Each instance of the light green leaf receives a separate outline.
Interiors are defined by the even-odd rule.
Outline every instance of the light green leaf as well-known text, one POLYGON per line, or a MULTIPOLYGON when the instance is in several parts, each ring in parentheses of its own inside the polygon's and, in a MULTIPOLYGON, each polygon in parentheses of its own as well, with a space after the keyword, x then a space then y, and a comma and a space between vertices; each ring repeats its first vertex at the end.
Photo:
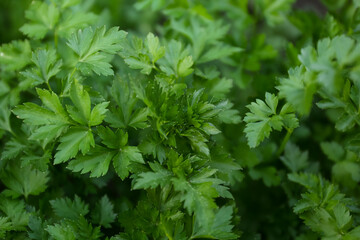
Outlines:
POLYGON ((24 72, 22 72, 23 75, 28 78, 33 80, 35 84, 33 85, 37 85, 43 83, 48 83, 50 79, 54 76, 61 70, 62 64, 62 60, 57 60, 56 51, 53 49, 48 50, 44 49, 40 49, 32 53, 32 61, 37 67, 38 68, 33 68, 24 72))
POLYGON ((36 39, 40 39, 44 38, 47 33, 51 30, 53 30, 55 26, 58 22, 60 15, 59 9, 55 5, 54 3, 49 4, 45 2, 33 1, 30 6, 29 10, 25 11, 25 16, 30 22, 25 24, 20 28, 20 31, 32 38, 36 39))
POLYGON ((211 80, 212 84, 211 88, 209 92, 210 95, 213 96, 218 99, 222 99, 225 98, 226 94, 228 94, 232 88, 233 86, 233 81, 232 79, 222 78, 218 78, 220 79, 211 80))
POLYGON ((136 179, 135 178, 135 183, 133 187, 133 189, 153 189, 159 186, 163 187, 169 183, 173 174, 169 171, 157 163, 149 163, 149 164, 153 171, 145 172, 140 173, 136 179))
POLYGON ((192 73, 193 71, 193 69, 191 68, 193 64, 192 56, 187 56, 179 61, 177 68, 177 73, 179 77, 184 77, 192 73))
POLYGON ((148 126, 147 121, 147 117, 149 113, 148 108, 138 108, 136 104, 138 100, 129 82, 122 78, 116 78, 113 83, 111 90, 112 95, 114 98, 119 108, 112 108, 107 114, 105 121, 109 123, 112 127, 117 128, 125 128, 128 126, 135 128, 144 128, 148 126))
POLYGON ((86 155, 82 156, 81 155, 76 157, 75 159, 71 160, 67 167, 69 169, 75 172, 81 172, 82 174, 91 172, 89 177, 99 177, 105 175, 108 171, 111 159, 112 159, 115 154, 116 153, 112 152, 105 148, 99 147, 101 146, 96 146, 93 150, 89 151, 86 155))
POLYGON ((9 218, 5 217, 0 217, 0 238, 5 239, 6 232, 11 231, 12 229, 12 224, 9 220, 9 218))
POLYGON ((149 33, 146 38, 145 44, 146 43, 148 49, 151 56, 152 62, 153 64, 158 60, 164 56, 165 52, 165 48, 162 46, 160 46, 158 37, 156 37, 151 33, 149 33))
POLYGON ((278 98, 274 94, 266 93, 265 96, 265 102, 258 99, 246 107, 251 111, 246 114, 244 120, 247 124, 244 131, 248 140, 248 143, 251 148, 258 146, 265 138, 268 138, 272 130, 274 129, 278 131, 281 131, 283 127, 290 129, 296 128, 298 125, 298 121, 291 107, 287 104, 284 105, 279 114, 277 112, 278 98))
POLYGON ((60 142, 61 142, 57 148, 57 152, 55 155, 54 164, 57 164, 68 161, 71 158, 75 157, 80 150, 85 155, 90 149, 90 148, 95 146, 93 135, 90 129, 83 128, 79 127, 72 127, 60 138, 60 142))
POLYGON ((210 48, 210 50, 209 50, 199 58, 196 62, 200 64, 200 63, 204 63, 216 60, 220 60, 221 59, 232 55, 241 51, 241 48, 231 46, 224 44, 222 44, 218 43, 210 48))
POLYGON ((193 68, 191 68, 193 64, 193 62, 192 57, 188 55, 188 51, 183 49, 181 42, 173 40, 172 40, 167 44, 166 49, 165 57, 159 60, 159 62, 161 70, 165 72, 168 76, 185 77, 193 72, 193 68))
POLYGON ((43 103, 45 107, 52 111, 64 119, 64 122, 68 121, 68 116, 61 103, 57 95, 53 92, 52 92, 42 89, 37 88, 36 90, 38 95, 43 103))
POLYGON ((316 82, 315 81, 314 75, 310 72, 305 71, 304 65, 293 69, 290 69, 288 73, 290 78, 284 78, 280 79, 280 85, 276 87, 279 91, 279 96, 286 99, 288 103, 292 104, 298 113, 308 115, 311 109, 313 100, 313 96, 317 90, 316 82))
POLYGON ((84 88, 83 90, 83 86, 75 80, 72 84, 70 90, 70 97, 74 105, 74 107, 70 106, 67 106, 68 111, 71 117, 80 124, 87 125, 90 118, 91 110, 91 104, 90 97, 88 93, 84 88))
POLYGON ((291 7, 295 0, 265 0, 261 1, 257 1, 260 6, 266 20, 270 26, 274 26, 283 22, 286 20, 286 14, 290 11, 291 7))
POLYGON ((201 126, 201 128, 206 134, 211 135, 215 135, 220 133, 221 131, 216 128, 212 123, 207 122, 205 123, 201 126))
POLYGON ((129 174, 129 165, 134 162, 135 163, 142 163, 143 165, 144 161, 142 155, 138 149, 137 147, 131 146, 126 146, 120 149, 122 150, 116 155, 115 156, 113 160, 113 164, 116 172, 120 177, 123 181, 129 174))
POLYGON ((40 127, 33 131, 32 135, 29 138, 29 140, 38 140, 43 141, 43 146, 45 146, 50 142, 59 137, 62 133, 66 131, 68 127, 69 126, 64 124, 61 124, 57 125, 45 125, 40 127))
POLYGON ((92 110, 90 115, 89 124, 91 126, 95 126, 101 124, 105 117, 106 117, 105 113, 109 110, 106 109, 109 104, 109 102, 102 102, 104 103, 97 104, 92 110))
POLYGON ((98 130, 98 134, 102 140, 102 143, 106 145, 108 147, 112 149, 119 150, 120 148, 125 146, 128 142, 128 135, 125 131, 125 133, 121 130, 118 129, 115 133, 108 127, 100 126, 96 129, 98 130))
POLYGON ((50 92, 46 90, 38 89, 37 88, 37 92, 45 107, 48 108, 41 107, 33 103, 25 103, 16 107, 13 111, 17 116, 19 118, 24 119, 24 122, 30 125, 52 125, 61 126, 69 124, 70 122, 67 114, 63 108, 58 97, 54 92, 50 92))
POLYGON ((22 41, 13 41, 10 43, 1 45, 0 50, 0 64, 2 68, 6 71, 13 71, 20 70, 26 66, 31 62, 31 48, 30 43, 27 39, 22 41))
POLYGON ((137 59, 133 57, 129 57, 124 60, 126 64, 128 64, 130 68, 142 70, 140 72, 144 74, 149 75, 151 72, 153 67, 151 64, 147 63, 147 58, 145 57, 142 59, 137 59))
POLYGON ((109 63, 112 59, 111 55, 113 55, 122 48, 120 43, 126 38, 126 32, 122 31, 115 27, 112 28, 107 31, 105 26, 103 27, 94 29, 90 27, 83 30, 80 30, 76 33, 72 35, 68 42, 68 46, 78 55, 78 60, 77 65, 81 72, 88 75, 93 71, 99 75, 104 75, 106 76, 114 74, 109 63))
POLYGON ((218 196, 216 189, 212 187, 213 183, 211 182, 207 182, 192 184, 184 179, 176 178, 172 178, 172 182, 176 191, 180 192, 180 198, 183 203, 185 208, 189 214, 193 213, 195 214, 196 224, 201 227, 209 225, 214 217, 214 213, 213 210, 217 207, 215 203, 213 198, 218 196))
POLYGON ((62 124, 64 123, 64 119, 60 116, 51 111, 37 105, 33 103, 25 103, 22 105, 18 106, 14 109, 13 110, 14 114, 19 118, 24 119, 24 122, 30 125, 36 125, 57 124, 62 124))
POLYGON ((209 228, 204 227, 202 228, 196 229, 196 225, 192 238, 198 239, 199 238, 222 239, 238 239, 239 236, 233 233, 232 234, 233 225, 231 225, 231 221, 233 212, 233 210, 231 206, 224 206, 217 211, 215 215, 212 223, 209 228))
POLYGON ((192 147, 195 151, 199 152, 207 156, 209 156, 210 152, 208 147, 206 143, 208 140, 197 130, 193 128, 191 128, 181 135, 188 138, 192 147))
MULTIPOLYGON (((76 11, 65 11, 61 14, 63 14, 61 22, 57 25, 56 30, 57 31, 59 36, 66 38, 70 37, 72 33, 79 29, 82 29, 91 25, 98 21, 98 16, 93 13, 87 11, 82 9, 81 10, 82 6, 81 6, 76 9, 76 11)), ((74 3, 76 4, 81 1, 76 2, 74 3)))
POLYGON ((219 110, 218 118, 223 122, 229 124, 237 124, 241 122, 241 118, 238 110, 231 108, 235 105, 234 104, 227 100, 225 100, 216 105, 215 109, 218 110, 219 110))
POLYGON ((336 223, 339 229, 343 230, 347 230, 351 225, 352 221, 352 216, 351 218, 350 211, 342 204, 338 204, 334 207, 333 212, 335 217, 336 223))

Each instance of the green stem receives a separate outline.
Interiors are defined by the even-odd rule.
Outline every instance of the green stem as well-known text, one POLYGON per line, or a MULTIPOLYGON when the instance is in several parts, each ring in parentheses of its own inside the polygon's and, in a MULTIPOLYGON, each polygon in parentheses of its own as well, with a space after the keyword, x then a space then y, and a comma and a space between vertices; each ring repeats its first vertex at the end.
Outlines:
POLYGON ((286 145, 294 129, 292 128, 288 129, 287 128, 287 133, 284 138, 278 150, 276 155, 279 157, 283 152, 286 145))
POLYGON ((73 76, 76 71, 76 67, 75 66, 71 74, 69 79, 72 79, 73 76))
POLYGON ((58 35, 56 29, 54 32, 54 40, 55 48, 57 48, 58 44, 58 35))
POLYGON ((13 131, 11 127, 7 129, 6 129, 14 138, 19 139, 19 136, 13 131))
POLYGON ((165 235, 169 240, 173 240, 173 238, 169 232, 168 232, 167 228, 163 223, 161 218, 162 218, 160 215, 160 221, 161 227, 165 235))
POLYGON ((154 62, 153 64, 153 69, 154 69, 159 72, 160 70, 159 69, 155 64, 154 62))
POLYGON ((48 81, 46 83, 49 90, 52 91, 52 89, 48 81))

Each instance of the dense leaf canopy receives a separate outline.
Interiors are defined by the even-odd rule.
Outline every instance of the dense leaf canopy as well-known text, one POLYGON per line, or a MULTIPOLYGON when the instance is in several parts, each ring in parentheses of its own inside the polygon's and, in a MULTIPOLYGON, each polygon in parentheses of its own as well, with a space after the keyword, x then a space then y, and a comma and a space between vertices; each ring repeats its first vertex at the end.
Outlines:
POLYGON ((19 0, 0 2, 0 239, 73 240, 78 239, 139 240, 241 239, 360 240, 360 213, 359 209, 360 157, 360 3, 356 0, 322 1, 267 0, 93 0, 19 0))

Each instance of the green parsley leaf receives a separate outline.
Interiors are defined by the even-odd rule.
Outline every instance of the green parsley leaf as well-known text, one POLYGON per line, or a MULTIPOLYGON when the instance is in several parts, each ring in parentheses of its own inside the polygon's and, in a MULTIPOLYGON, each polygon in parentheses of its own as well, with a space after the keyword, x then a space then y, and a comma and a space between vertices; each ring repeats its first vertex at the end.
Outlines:
POLYGON ((274 94, 266 93, 265 98, 265 102, 258 99, 246 107, 249 108, 250 112, 246 114, 244 120, 247 124, 244 131, 248 139, 249 146, 253 148, 259 145, 264 139, 269 137, 270 133, 273 129, 279 131, 284 127, 292 129, 298 127, 298 121, 295 115, 291 110, 292 110, 288 104, 285 104, 282 108, 279 114, 277 113, 278 99, 274 94))
POLYGON ((280 84, 277 88, 279 91, 279 96, 286 98, 287 102, 293 105, 297 111, 301 114, 309 114, 310 110, 312 106, 313 96, 317 89, 316 83, 314 80, 314 75, 310 72, 306 72, 304 67, 302 66, 294 69, 289 69, 289 79, 284 78, 280 79, 280 84))
POLYGON ((233 210, 231 206, 227 206, 220 208, 216 213, 213 220, 213 221, 209 228, 204 228, 196 229, 196 227, 192 237, 195 238, 202 238, 227 239, 238 239, 239 236, 233 233, 232 232, 233 225, 231 225, 231 221, 233 212, 233 210))
POLYGON ((11 223, 7 217, 0 217, 0 238, 1 238, 5 239, 5 235, 7 231, 11 231, 12 229, 12 225, 11 223))
POLYGON ((55 155, 54 164, 57 164, 68 161, 70 159, 76 156, 76 155, 80 150, 85 155, 90 149, 90 148, 95 146, 94 138, 92 133, 90 129, 88 129, 81 127, 72 127, 60 138, 60 142, 61 142, 57 148, 57 152, 55 155))
POLYGON ((46 230, 45 229, 48 224, 47 225, 47 221, 44 221, 44 223, 40 217, 32 216, 30 216, 29 222, 28 225, 31 231, 28 234, 30 239, 40 240, 48 238, 48 234, 46 230))
POLYGON ((86 173, 91 172, 90 177, 99 177, 105 175, 108 171, 110 163, 115 154, 116 153, 112 152, 105 148, 103 148, 99 146, 95 146, 94 150, 89 151, 85 156, 78 155, 76 158, 69 162, 67 168, 73 171, 74 172, 81 172, 82 174, 86 173))
POLYGON ((76 236, 74 230, 71 226, 67 225, 63 222, 60 224, 48 225, 45 229, 54 240, 64 240, 62 239, 75 240, 76 238, 76 236))
POLYGON ((6 71, 10 71, 21 70, 31 62, 31 48, 30 43, 27 39, 22 41, 12 41, 11 43, 7 44, 3 44, 0 48, 0 63, 2 68, 6 71))
POLYGON ((19 231, 24 231, 27 227, 30 215, 25 209, 25 204, 24 200, 6 198, 2 196, 0 198, 0 209, 11 222, 12 224, 12 230, 19 231))
POLYGON ((167 44, 166 49, 165 57, 159 60, 160 67, 163 72, 170 76, 182 77, 186 77, 187 76, 193 72, 193 68, 190 68, 193 66, 193 62, 192 57, 188 55, 188 51, 183 49, 181 42, 173 40, 172 40, 167 44))
POLYGON ((24 76, 34 81, 33 85, 37 85, 43 83, 49 83, 49 80, 58 73, 61 69, 62 64, 62 60, 57 60, 56 51, 52 49, 50 50, 41 49, 34 52, 33 51, 32 58, 32 62, 38 67, 21 73, 24 75, 24 76))
POLYGON ((113 108, 108 112, 106 116, 105 121, 109 123, 111 127, 118 128, 125 128, 129 126, 135 128, 144 128, 148 126, 147 121, 147 117, 149 113, 148 108, 141 108, 137 106, 138 100, 129 82, 122 78, 119 77, 114 80, 111 91, 112 95, 116 102, 118 108, 113 108))
POLYGON ((117 174, 119 175, 122 180, 124 180, 129 174, 129 165, 132 163, 139 163, 144 164, 144 161, 142 155, 137 147, 131 146, 126 146, 120 149, 122 150, 117 154, 114 157, 113 161, 113 165, 117 174))
POLYGON ((305 168, 309 165, 308 158, 308 151, 302 152, 299 147, 292 143, 288 143, 285 148, 284 154, 285 155, 280 157, 280 160, 293 172, 297 172, 304 169, 305 168))
POLYGON ((80 30, 76 33, 72 35, 68 42, 68 46, 78 55, 78 60, 76 66, 82 73, 88 75, 93 72, 99 75, 109 76, 115 74, 111 68, 110 62, 114 54, 121 49, 121 43, 124 39, 126 37, 126 33, 123 31, 119 31, 119 29, 115 27, 110 29, 107 32, 105 26, 103 27, 94 29, 90 27, 83 30, 80 30))
POLYGON ((147 189, 151 188, 152 189, 157 187, 160 186, 164 187, 167 183, 168 185, 170 180, 171 180, 172 174, 171 172, 165 169, 160 165, 157 163, 149 163, 150 166, 153 171, 146 172, 140 173, 136 179, 134 184, 133 189, 147 189))
POLYGON ((47 186, 48 179, 48 172, 42 172, 29 168, 30 167, 23 168, 11 161, 0 175, 5 186, 7 186, 11 192, 7 192, 13 196, 22 195, 26 198, 30 195, 38 195, 43 192, 44 192, 47 186))
POLYGON ((111 226, 110 224, 114 222, 116 217, 116 215, 114 212, 114 207, 107 196, 105 195, 104 195, 97 204, 95 209, 93 213, 92 214, 92 218, 93 222, 105 227, 106 228, 110 228, 111 226))
POLYGON ((55 214, 60 218, 65 218, 69 219, 76 220, 81 216, 85 216, 89 212, 89 208, 87 204, 82 201, 76 194, 73 201, 71 199, 67 198, 61 198, 53 200, 50 201, 51 206, 55 214))
POLYGON ((25 11, 25 16, 31 23, 27 23, 20 28, 20 31, 32 38, 36 39, 40 39, 44 38, 48 31, 53 30, 55 26, 58 22, 60 15, 59 9, 55 5, 54 3, 49 4, 45 2, 33 1, 30 6, 29 10, 25 11))

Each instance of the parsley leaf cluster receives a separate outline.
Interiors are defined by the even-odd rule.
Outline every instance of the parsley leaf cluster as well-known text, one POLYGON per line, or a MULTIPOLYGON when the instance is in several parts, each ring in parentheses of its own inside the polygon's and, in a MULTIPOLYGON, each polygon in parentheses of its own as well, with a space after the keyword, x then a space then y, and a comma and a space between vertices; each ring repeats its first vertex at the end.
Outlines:
POLYGON ((355 0, 321 0, 317 1, 273 0, 194 0, 190 1, 166 0, 19 0, 0 2, 0 239, 71 240, 85 239, 126 240, 254 239, 339 240, 360 240, 359 190, 360 176, 360 86, 359 3, 355 0))

